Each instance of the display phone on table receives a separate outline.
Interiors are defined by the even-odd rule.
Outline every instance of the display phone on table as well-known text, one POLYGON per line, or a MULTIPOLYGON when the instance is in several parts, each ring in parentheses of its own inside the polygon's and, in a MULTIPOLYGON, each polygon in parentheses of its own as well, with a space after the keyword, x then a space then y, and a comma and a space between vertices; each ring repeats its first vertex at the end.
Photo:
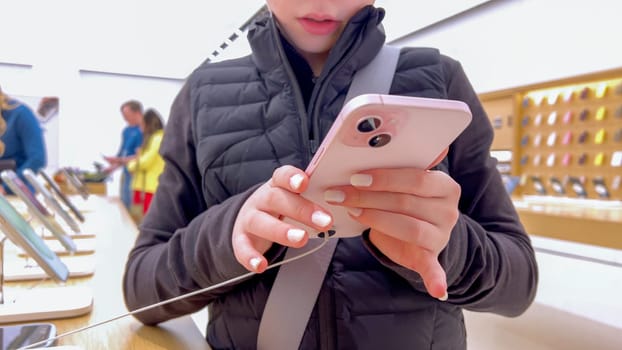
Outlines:
POLYGON ((58 282, 65 282, 69 275, 69 271, 67 267, 49 247, 44 242, 33 229, 5 198, 4 196, 0 196, 0 230, 17 246, 21 247, 29 256, 33 258, 42 269, 53 279, 58 282))
POLYGON ((44 171, 40 169, 39 173, 46 183, 61 200, 80 222, 84 222, 85 220, 84 216, 79 210, 71 201, 61 190, 54 180, 44 171))
MULTIPOLYGON (((324 200, 324 192, 332 187, 350 184, 350 177, 361 171, 373 169, 409 167, 423 169, 429 169, 448 147, 469 124, 472 118, 468 105, 461 101, 378 94, 366 94, 353 98, 343 108, 305 171, 311 178, 307 188, 302 195, 330 211, 333 217, 333 226, 328 232, 336 237, 353 237, 361 234, 367 227, 350 217, 345 207, 331 205, 324 200)), ((284 220, 306 230, 312 237, 323 236, 317 230, 285 217, 284 220)))
POLYGON ((51 214, 35 196, 22 180, 18 177, 16 173, 10 170, 5 170, 0 173, 0 177, 8 186, 26 205, 31 215, 37 218, 54 236, 63 246, 67 252, 73 253, 77 250, 75 243, 71 238, 58 223, 55 218, 51 214))
POLYGON ((23 174, 26 179, 31 185, 35 190, 35 191, 41 195, 44 201, 47 205, 47 208, 54 211, 57 215, 61 217, 74 232, 78 233, 81 231, 80 227, 74 219, 63 208, 50 191, 40 182, 38 178, 35 174, 31 169, 24 169, 23 174))
POLYGON ((65 177, 67 183, 71 187, 85 200, 87 200, 90 194, 84 182, 80 178, 76 171, 70 168, 62 168, 61 171, 65 177))
POLYGON ((30 323, 28 324, 23 324, 0 326, 0 350, 12 350, 24 347, 44 341, 48 340, 50 341, 41 347, 47 347, 55 345, 55 341, 51 339, 56 336, 56 328, 54 324, 48 323, 30 323))

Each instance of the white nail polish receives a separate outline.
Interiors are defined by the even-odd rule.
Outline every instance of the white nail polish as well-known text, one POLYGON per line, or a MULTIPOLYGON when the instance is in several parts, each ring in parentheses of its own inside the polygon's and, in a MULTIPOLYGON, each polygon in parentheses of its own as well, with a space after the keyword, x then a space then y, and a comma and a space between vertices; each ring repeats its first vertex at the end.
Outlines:
POLYGON ((261 262, 261 259, 257 257, 253 258, 251 258, 249 262, 254 271, 256 271, 261 262))
POLYGON ((360 208, 349 208, 348 211, 348 213, 352 215, 352 216, 359 217, 362 213, 363 210, 360 208))
POLYGON ((296 229, 289 229, 287 232, 287 240, 293 243, 297 243, 299 242, 304 238, 305 232, 304 230, 296 229))
POLYGON ((331 221, 331 217, 327 214, 321 211, 314 211, 312 215, 312 222, 316 225, 320 227, 325 227, 329 225, 331 221))
POLYGON ((335 190, 328 190, 324 192, 324 197, 325 201, 330 202, 340 203, 344 201, 345 199, 345 194, 343 191, 335 190))
POLYGON ((355 174, 350 177, 350 182, 353 186, 362 187, 367 187, 371 186, 373 179, 371 175, 365 174, 355 174))
POLYGON ((298 190, 299 189, 304 178, 301 174, 295 174, 290 178, 289 183, 290 187, 294 190, 298 190))
POLYGON ((443 301, 447 301, 448 299, 448 294, 446 290, 445 293, 443 297, 438 298, 438 300, 443 301))

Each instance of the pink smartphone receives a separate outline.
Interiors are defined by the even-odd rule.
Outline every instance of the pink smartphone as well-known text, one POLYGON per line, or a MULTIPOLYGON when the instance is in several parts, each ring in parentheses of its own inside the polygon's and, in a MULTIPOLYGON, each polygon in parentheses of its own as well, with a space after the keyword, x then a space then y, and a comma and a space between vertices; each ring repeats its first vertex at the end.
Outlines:
MULTIPOLYGON (((352 237, 360 234, 367 228, 349 216, 345 207, 331 205, 324 201, 324 192, 330 187, 349 184, 351 175, 363 170, 371 169, 413 167, 427 170, 436 159, 470 123, 472 116, 468 105, 460 101, 435 99, 391 95, 365 94, 352 99, 343 108, 306 170, 311 179, 307 189, 302 195, 329 210, 333 216, 334 224, 329 234, 338 237, 352 237)), ((312 237, 323 236, 317 230, 287 219, 289 222, 304 228, 312 237)))

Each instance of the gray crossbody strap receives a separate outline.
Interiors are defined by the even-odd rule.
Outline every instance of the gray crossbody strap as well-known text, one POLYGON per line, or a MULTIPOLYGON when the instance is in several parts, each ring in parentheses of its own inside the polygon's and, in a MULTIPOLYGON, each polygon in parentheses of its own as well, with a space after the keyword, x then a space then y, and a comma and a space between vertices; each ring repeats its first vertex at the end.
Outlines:
POLYGON ((367 65, 355 73, 353 80, 347 94, 344 104, 353 98, 360 95, 369 93, 388 94, 390 90, 391 85, 399 57, 400 51, 399 47, 384 45, 374 59, 367 65))
MULTIPOLYGON (((260 324, 257 343, 257 350, 287 350, 298 349, 329 265, 338 240, 332 238, 323 248, 311 255, 281 266, 268 298, 260 324)), ((352 98, 365 93, 388 93, 390 88, 399 56, 400 48, 385 45, 371 62, 363 68, 356 72, 346 98, 346 102, 352 98)), ((323 239, 311 239, 305 247, 298 249, 288 249, 284 259, 297 256, 316 247, 322 243, 323 239)))

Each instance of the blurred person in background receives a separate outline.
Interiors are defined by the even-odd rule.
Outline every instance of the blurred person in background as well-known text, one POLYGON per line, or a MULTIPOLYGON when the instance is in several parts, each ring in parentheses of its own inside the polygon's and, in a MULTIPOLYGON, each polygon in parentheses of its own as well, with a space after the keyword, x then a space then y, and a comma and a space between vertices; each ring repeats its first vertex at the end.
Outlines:
POLYGON ((130 100, 123 103, 120 109, 123 117, 127 124, 122 133, 122 142, 119 150, 115 156, 105 156, 104 159, 110 164, 105 170, 106 173, 111 173, 119 168, 123 168, 120 187, 120 197, 122 202, 127 209, 130 209, 132 201, 132 194, 131 189, 132 177, 131 173, 127 170, 126 164, 135 157, 137 150, 141 145, 143 141, 143 137, 140 125, 143 119, 143 105, 138 101, 134 100, 130 100))
POLYGON ((164 124, 160 115, 155 109, 149 109, 145 112, 141 128, 143 135, 143 142, 135 158, 127 163, 127 168, 133 175, 132 187, 133 191, 133 197, 132 204, 140 209, 142 214, 146 214, 158 184, 158 179, 164 168, 164 161, 159 153, 160 145, 162 141, 164 124))
MULTIPOLYGON (((3 93, 0 86, 0 109, 2 118, 0 120, 0 161, 2 164, 2 168, 13 168, 28 186, 29 183, 23 178, 22 172, 26 169, 30 169, 35 173, 47 165, 47 157, 44 138, 42 129, 37 118, 31 109, 26 105, 14 99, 3 93)), ((3 186, 1 190, 5 193, 10 193, 9 189, 3 186)))

